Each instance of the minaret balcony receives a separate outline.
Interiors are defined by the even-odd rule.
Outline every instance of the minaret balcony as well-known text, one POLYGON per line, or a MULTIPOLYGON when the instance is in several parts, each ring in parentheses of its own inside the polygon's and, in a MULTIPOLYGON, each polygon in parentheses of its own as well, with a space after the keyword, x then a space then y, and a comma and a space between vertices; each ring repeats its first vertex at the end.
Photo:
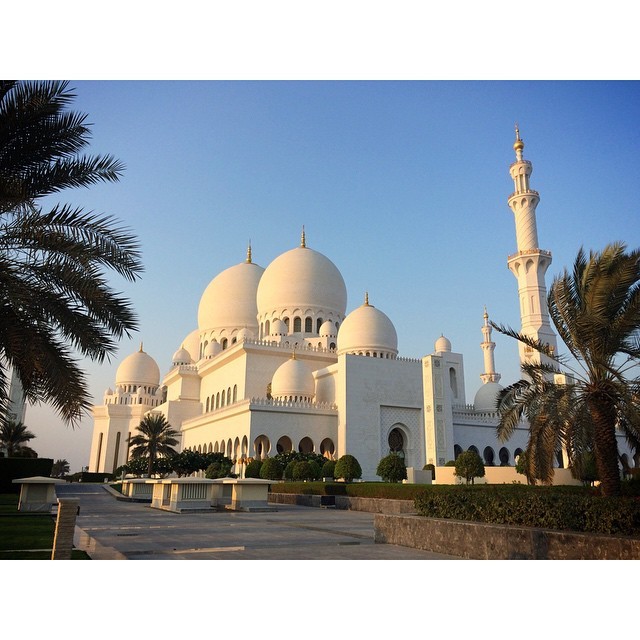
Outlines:
POLYGON ((537 248, 522 250, 508 256, 508 263, 520 257, 533 256, 544 256, 549 258, 553 257, 550 251, 544 250, 537 248))
POLYGON ((536 197, 540 198, 539 192, 535 191, 537 190, 528 189, 529 190, 518 191, 514 192, 508 196, 508 201, 517 196, 530 195, 538 196, 536 197))

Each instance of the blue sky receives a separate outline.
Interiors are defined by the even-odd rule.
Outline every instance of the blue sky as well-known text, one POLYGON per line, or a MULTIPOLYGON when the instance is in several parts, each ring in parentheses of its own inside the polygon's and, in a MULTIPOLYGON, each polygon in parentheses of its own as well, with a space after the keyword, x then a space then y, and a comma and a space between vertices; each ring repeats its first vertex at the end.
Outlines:
MULTIPOLYGON (((121 182, 67 192, 54 199, 113 215, 135 231, 142 245, 145 273, 133 286, 115 277, 112 284, 134 300, 141 328, 131 341, 123 341, 115 361, 101 366, 86 363, 95 402, 114 381, 118 361, 143 344, 166 374, 173 353, 196 326, 198 301, 208 282, 222 270, 243 260, 250 240, 254 261, 265 267, 279 254, 297 245, 304 224, 308 245, 329 257, 341 271, 348 289, 348 312, 361 304, 366 290, 371 303, 389 315, 398 332, 400 356, 420 357, 430 352, 442 332, 465 357, 467 401, 472 403, 483 367, 480 330, 484 304, 493 320, 519 328, 516 280, 506 268, 507 256, 516 250, 513 216, 505 201, 514 188, 507 169, 513 160, 514 123, 518 122, 525 145, 525 157, 533 162, 532 186, 542 194, 537 216, 540 245, 554 254, 547 281, 571 263, 580 246, 596 250, 617 239, 640 247, 638 216, 640 83, 621 81, 70 81, 78 96, 73 108, 86 112, 93 125, 92 153, 111 153, 127 165, 121 182)), ((26 423, 38 435, 33 444, 41 456, 68 459, 73 471, 88 463, 92 424, 89 418, 73 432, 43 408, 29 408, 26 423)), ((494 332, 496 366, 506 384, 519 376, 516 343, 494 332)))

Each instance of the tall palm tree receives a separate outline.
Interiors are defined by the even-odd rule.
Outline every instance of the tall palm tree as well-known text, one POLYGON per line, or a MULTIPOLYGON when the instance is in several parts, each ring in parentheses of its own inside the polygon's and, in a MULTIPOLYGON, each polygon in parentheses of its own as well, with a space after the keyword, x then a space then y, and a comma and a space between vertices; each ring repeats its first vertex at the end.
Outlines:
POLYGON ((77 362, 77 354, 101 362, 116 351, 118 339, 136 329, 136 318, 129 301, 111 288, 107 282, 106 271, 112 270, 129 281, 137 280, 142 270, 138 243, 134 236, 112 217, 84 211, 67 204, 59 204, 44 212, 38 200, 69 188, 118 181, 124 166, 112 157, 80 155, 91 137, 85 114, 70 111, 66 108, 75 97, 67 82, 22 82, 0 81, 0 415, 6 413, 9 381, 8 370, 13 367, 22 385, 26 399, 32 402, 49 402, 67 422, 76 423, 92 404, 86 380, 77 362))
POLYGON ((58 459, 53 463, 52 468, 51 475, 54 477, 62 477, 69 473, 70 469, 69 462, 65 459, 58 459))
POLYGON ((533 476, 548 480, 552 472, 552 456, 564 447, 571 463, 575 468, 588 458, 585 453, 592 450, 604 495, 618 495, 620 491, 620 474, 616 430, 621 431, 636 450, 640 444, 640 379, 637 372, 640 359, 640 250, 627 252, 624 243, 613 243, 600 252, 590 252, 588 258, 583 249, 578 252, 571 274, 566 270, 554 279, 548 297, 549 316, 572 358, 560 356, 546 345, 504 327, 494 325, 498 331, 515 338, 550 358, 553 364, 528 363, 521 367, 527 378, 504 389, 498 401, 500 421, 497 431, 502 440, 509 438, 523 414, 530 420, 529 465, 533 476), (568 374, 559 381, 556 375, 560 373, 568 374))
POLYGON ((0 445, 7 450, 7 457, 12 457, 18 454, 21 449, 26 448, 25 444, 36 437, 22 422, 8 421, 0 423, 0 445))
POLYGON ((148 457, 148 476, 152 475, 155 461, 158 456, 170 457, 178 453, 174 448, 178 443, 179 432, 173 429, 162 414, 152 414, 145 415, 137 429, 140 433, 133 436, 130 441, 132 458, 148 457))

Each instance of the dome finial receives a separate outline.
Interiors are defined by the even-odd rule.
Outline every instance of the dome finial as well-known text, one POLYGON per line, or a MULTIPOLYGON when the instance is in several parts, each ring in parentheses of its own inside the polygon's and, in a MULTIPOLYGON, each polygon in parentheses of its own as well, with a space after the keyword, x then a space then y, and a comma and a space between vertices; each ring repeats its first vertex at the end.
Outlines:
POLYGON ((252 255, 251 242, 249 238, 248 248, 247 249, 246 263, 251 264, 252 262, 252 255))
POLYGON ((296 360, 296 344, 293 345, 292 355, 292 359, 295 360, 296 360))
POLYGON ((365 292, 365 296, 364 305, 366 306, 370 306, 369 303, 368 291, 365 292))
POLYGON ((306 242, 305 229, 303 224, 302 228, 301 239, 301 248, 306 248, 306 242))
POLYGON ((143 342, 141 341, 140 345, 139 352, 143 352, 143 342))

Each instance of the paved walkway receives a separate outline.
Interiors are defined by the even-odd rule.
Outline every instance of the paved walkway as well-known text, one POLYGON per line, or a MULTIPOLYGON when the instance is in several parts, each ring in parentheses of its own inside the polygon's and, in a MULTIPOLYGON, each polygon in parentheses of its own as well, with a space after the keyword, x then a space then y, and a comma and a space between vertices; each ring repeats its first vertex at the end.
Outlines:
POLYGON ((450 556, 394 545, 374 543, 373 513, 283 505, 277 505, 277 512, 204 512, 178 514, 151 508, 148 504, 119 501, 100 484, 73 484, 57 486, 58 497, 72 497, 80 499, 80 511, 76 524, 75 546, 84 550, 94 559, 239 560, 409 560, 458 559, 450 556))

